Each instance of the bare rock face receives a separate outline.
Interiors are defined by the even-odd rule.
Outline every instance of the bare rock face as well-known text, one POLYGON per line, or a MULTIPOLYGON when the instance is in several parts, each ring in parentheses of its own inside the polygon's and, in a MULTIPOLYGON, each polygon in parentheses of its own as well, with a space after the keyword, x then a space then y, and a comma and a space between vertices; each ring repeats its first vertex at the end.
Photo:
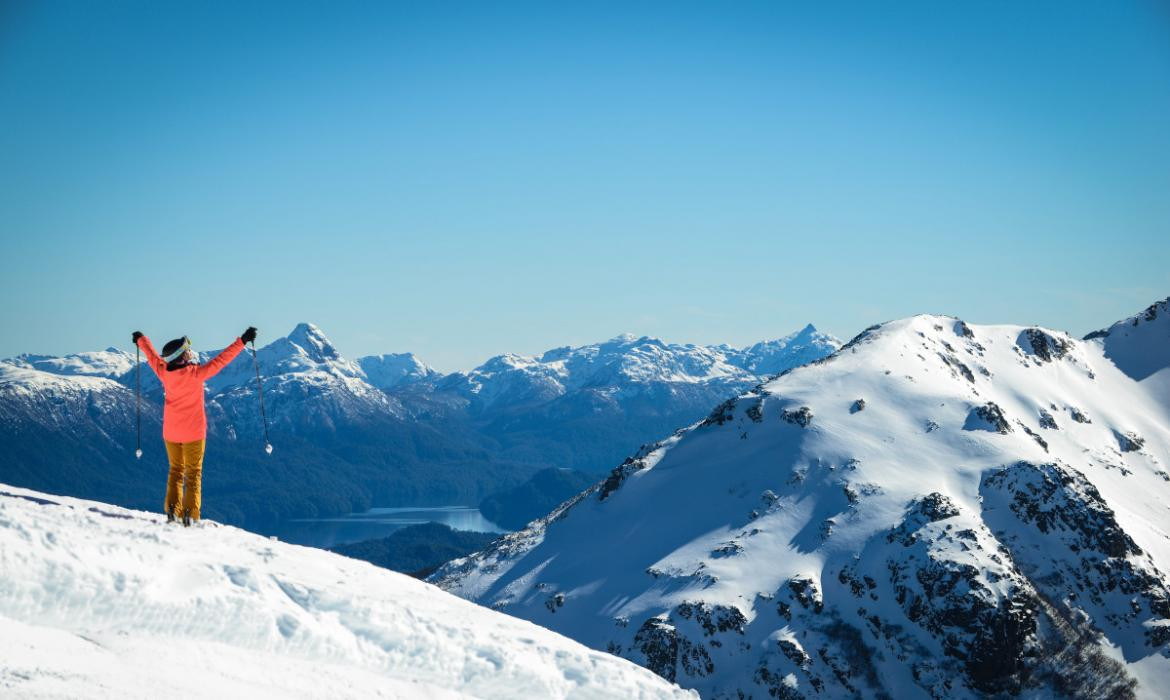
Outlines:
POLYGON ((1017 693, 1027 682, 1029 659, 1040 643, 1036 637, 1038 613, 1034 589, 1001 552, 999 544, 975 513, 965 511, 948 496, 935 492, 912 500, 899 524, 868 545, 856 564, 843 568, 836 579, 857 602, 857 613, 873 632, 872 643, 885 654, 911 664, 917 683, 935 697, 947 697, 963 686, 981 693, 1017 693), (906 624, 921 628, 941 644, 941 657, 924 658, 906 624), (887 608, 888 601, 896 605, 902 616, 870 612, 887 608))
POLYGON ((976 430, 983 429, 1005 434, 1013 431, 1001 408, 995 402, 989 402, 984 405, 973 408, 968 417, 963 429, 970 430, 976 430))
POLYGON ((1018 567, 1047 599, 1089 615, 1128 658, 1149 653, 1149 648, 1165 647, 1170 641, 1170 593, 1165 577, 1123 529, 1098 491, 1081 473, 1060 463, 1040 464, 1020 462, 984 477, 980 486, 985 520, 993 527, 1018 567))
POLYGON ((1123 433, 1115 431, 1115 436, 1118 442, 1121 452, 1136 452, 1141 450, 1145 443, 1144 439, 1131 431, 1123 433))
MULTIPOLYGON (((666 615, 647 619, 636 633, 633 641, 634 647, 643 657, 644 665, 668 680, 693 679, 711 675, 717 669, 707 648, 716 649, 723 647, 728 635, 742 637, 747 621, 746 617, 735 607, 697 602, 685 602, 678 605, 666 615)), ((612 651, 621 652, 615 645, 612 651)))
POLYGON ((1029 351, 1042 362, 1051 362, 1065 357, 1073 347, 1072 341, 1063 339, 1052 335, 1038 328, 1029 328, 1022 332, 1017 342, 1025 351, 1029 351))
POLYGON ((811 423, 814 415, 808 406, 802 406, 797 409, 784 409, 781 415, 782 419, 787 422, 798 425, 802 428, 807 428, 811 423))

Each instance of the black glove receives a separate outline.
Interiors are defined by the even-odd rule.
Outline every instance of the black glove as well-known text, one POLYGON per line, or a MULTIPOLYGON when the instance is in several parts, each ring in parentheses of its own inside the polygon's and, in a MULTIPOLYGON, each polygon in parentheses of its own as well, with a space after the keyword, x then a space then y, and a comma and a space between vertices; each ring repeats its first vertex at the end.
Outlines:
POLYGON ((138 341, 141 338, 145 335, 140 331, 134 331, 132 335, 132 341, 137 347, 138 341))
POLYGON ((254 342, 258 330, 254 327, 248 327, 240 337, 244 344, 254 342))

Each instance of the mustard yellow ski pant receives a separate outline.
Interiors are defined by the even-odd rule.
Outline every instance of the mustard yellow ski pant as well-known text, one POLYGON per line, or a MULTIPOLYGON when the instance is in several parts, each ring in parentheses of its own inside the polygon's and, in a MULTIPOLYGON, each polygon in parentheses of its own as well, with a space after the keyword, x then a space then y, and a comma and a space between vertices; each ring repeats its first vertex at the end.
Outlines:
POLYGON ((170 465, 165 502, 165 512, 174 513, 177 518, 187 514, 194 520, 200 519, 201 495, 201 474, 205 440, 199 440, 185 443, 165 442, 170 465))

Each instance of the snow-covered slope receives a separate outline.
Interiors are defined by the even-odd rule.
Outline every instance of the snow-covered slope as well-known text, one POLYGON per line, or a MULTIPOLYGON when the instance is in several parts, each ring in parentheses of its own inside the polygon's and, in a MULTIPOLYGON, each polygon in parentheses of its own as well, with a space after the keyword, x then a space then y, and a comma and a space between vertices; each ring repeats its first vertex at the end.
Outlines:
POLYGON ((683 698, 691 695, 633 664, 593 650, 534 625, 471 604, 411 578, 324 551, 290 545, 212 523, 191 530, 164 524, 159 516, 88 501, 58 497, 0 484, 0 694, 9 697, 155 698, 172 695, 205 697, 452 698, 683 698))
POLYGON ((1117 367, 1142 385, 1146 392, 1170 410, 1170 297, 1150 306, 1141 313, 1118 322, 1106 329, 1089 334, 1086 339, 1100 344, 1106 356, 1115 363, 1117 367))
POLYGON ((871 327, 826 360, 796 368, 719 407, 706 419, 638 452, 596 486, 521 532, 506 536, 482 553, 450 563, 431 578, 446 589, 633 660, 708 697, 974 697, 1002 691, 1089 697, 1159 696, 1170 684, 1170 416, 1164 406, 1111 361, 1098 341, 1077 341, 1055 330, 1014 326, 974 326, 949 317, 920 316, 871 327))
POLYGON ((421 381, 436 380, 442 376, 438 371, 428 366, 417 358, 413 353, 392 353, 361 357, 358 362, 369 383, 383 390, 391 389, 421 381))

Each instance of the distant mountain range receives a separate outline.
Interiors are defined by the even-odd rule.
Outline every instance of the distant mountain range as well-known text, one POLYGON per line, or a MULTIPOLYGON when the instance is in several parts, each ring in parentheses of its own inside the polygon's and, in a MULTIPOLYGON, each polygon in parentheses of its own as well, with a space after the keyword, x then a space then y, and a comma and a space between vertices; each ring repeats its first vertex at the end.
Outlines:
POLYGON ((484 551, 447 564, 430 578, 444 589, 636 662, 706 698, 981 698, 986 697, 1163 698, 1170 681, 1170 308, 1170 298, 1082 339, 1038 326, 974 325, 952 317, 923 315, 870 327, 830 356, 790 370, 716 406, 706 418, 646 445, 613 469, 609 476, 523 530, 503 536, 484 551))
MULTIPOLYGON (((305 323, 257 351, 275 454, 264 455, 252 357, 245 352, 208 384, 209 441, 204 470, 204 513, 208 517, 269 532, 287 519, 335 515, 378 506, 474 504, 487 495, 518 485, 543 468, 569 468, 599 475, 647 440, 701 417, 711 406, 760 382, 765 376, 831 354, 840 343, 810 326, 784 338, 743 348, 668 344, 650 337, 623 336, 592 345, 553 349, 536 358, 510 354, 495 357, 467 373, 441 374, 408 353, 345 359, 317 326, 305 323)), ((0 481, 140 508, 160 508, 167 461, 161 443, 161 386, 149 369, 142 367, 144 458, 134 460, 134 355, 115 348, 60 357, 24 355, 0 361, 0 481)))

